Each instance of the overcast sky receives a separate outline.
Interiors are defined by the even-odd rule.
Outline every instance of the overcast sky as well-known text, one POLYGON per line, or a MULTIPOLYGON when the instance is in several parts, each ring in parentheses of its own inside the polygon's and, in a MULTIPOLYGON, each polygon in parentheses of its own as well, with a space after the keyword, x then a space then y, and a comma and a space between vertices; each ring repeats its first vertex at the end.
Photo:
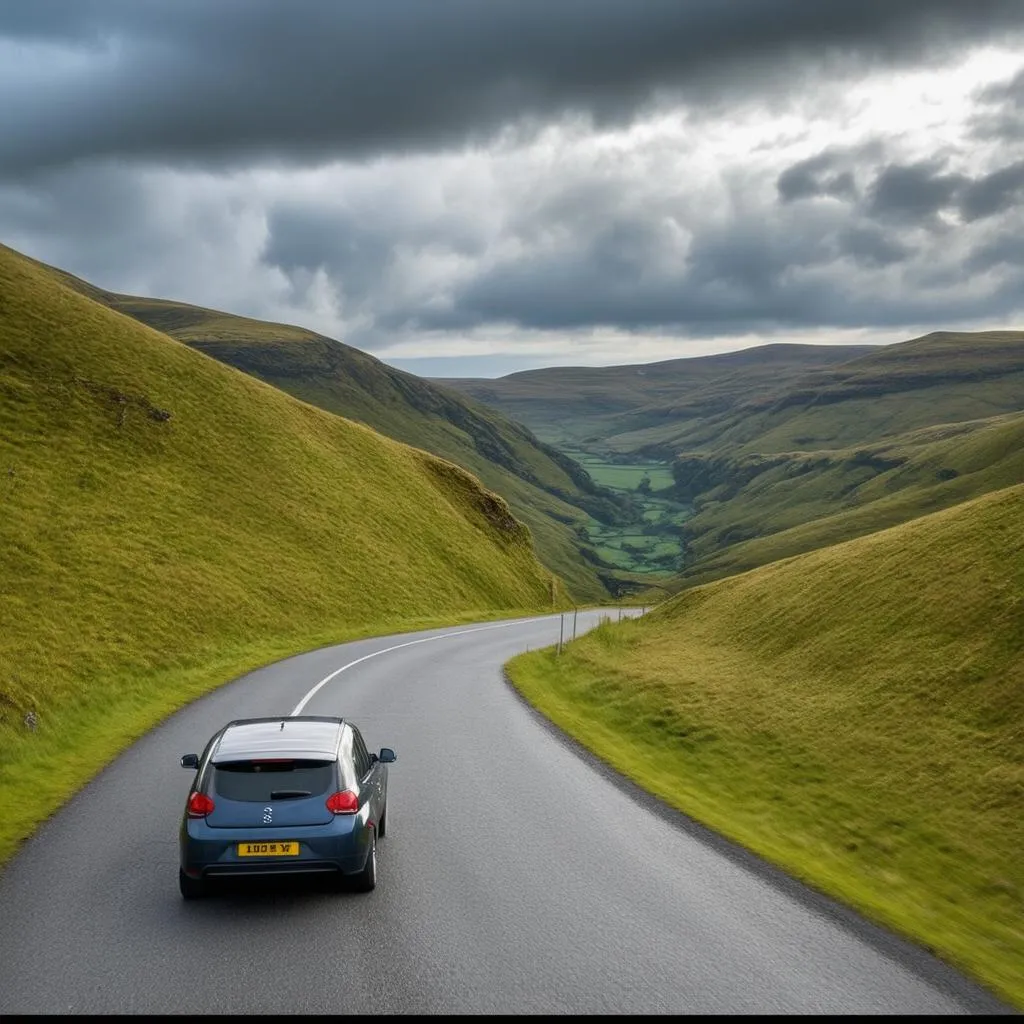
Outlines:
POLYGON ((423 376, 493 376, 533 366, 631 363, 729 350, 772 341, 831 343, 894 342, 932 330, 1024 327, 1024 2, 976 0, 283 0, 28 0, 0 5, 0 241, 115 291, 171 298, 310 327, 423 376))

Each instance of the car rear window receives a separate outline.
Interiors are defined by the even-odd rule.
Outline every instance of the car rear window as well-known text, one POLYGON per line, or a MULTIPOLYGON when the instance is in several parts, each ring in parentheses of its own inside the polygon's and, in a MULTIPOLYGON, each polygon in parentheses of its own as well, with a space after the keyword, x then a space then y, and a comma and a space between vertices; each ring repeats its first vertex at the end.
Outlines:
POLYGON ((322 795, 334 790, 334 761, 289 759, 285 760, 253 760, 219 763, 214 765, 213 788, 215 794, 234 801, 265 802, 270 800, 291 799, 322 795))

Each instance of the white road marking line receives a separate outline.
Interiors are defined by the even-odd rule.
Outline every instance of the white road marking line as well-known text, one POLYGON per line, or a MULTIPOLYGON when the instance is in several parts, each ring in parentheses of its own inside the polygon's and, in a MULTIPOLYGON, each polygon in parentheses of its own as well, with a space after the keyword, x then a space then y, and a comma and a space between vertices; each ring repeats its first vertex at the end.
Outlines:
POLYGON ((542 621, 553 616, 539 616, 533 618, 517 620, 513 622, 508 622, 476 627, 405 642, 373 652, 346 664, 332 672, 315 685, 296 706, 290 714, 291 717, 299 715, 308 702, 315 696, 320 689, 344 671, 369 659, 401 648, 462 635, 479 631, 501 628, 505 628, 531 622, 542 621))

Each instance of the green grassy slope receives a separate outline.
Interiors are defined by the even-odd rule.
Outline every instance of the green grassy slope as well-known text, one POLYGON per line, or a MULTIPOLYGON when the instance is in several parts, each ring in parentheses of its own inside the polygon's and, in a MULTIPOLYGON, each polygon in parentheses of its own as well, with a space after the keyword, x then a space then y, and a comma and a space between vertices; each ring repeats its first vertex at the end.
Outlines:
POLYGON ((599 601, 610 596, 594 567, 581 556, 574 526, 587 522, 589 513, 606 522, 621 518, 622 510, 615 497, 596 486, 573 460, 540 442, 526 429, 460 393, 437 386, 389 366, 363 352, 302 328, 255 320, 177 302, 110 293, 66 274, 61 275, 66 284, 191 346, 324 409, 358 421, 394 439, 419 447, 463 466, 508 501, 515 515, 530 527, 540 559, 566 583, 578 601, 599 601))
POLYGON ((570 645, 560 658, 549 651, 520 656, 509 665, 513 680, 534 705, 616 767, 670 803, 802 878, 933 949, 1024 1009, 1024 562, 1024 486, 1014 486, 896 527, 688 591, 639 621, 606 626, 570 645))
POLYGON ((679 422, 699 422, 734 408, 753 395, 779 392, 814 369, 840 363, 871 351, 868 346, 828 346, 773 344, 720 355, 605 367, 555 367, 514 373, 498 379, 438 379, 436 383, 458 389, 529 427, 534 433, 552 443, 572 447, 584 442, 594 450, 630 452, 639 446, 619 443, 618 435, 655 427, 673 429, 679 422))
POLYGON ((555 368, 527 371, 495 380, 472 379, 444 381, 529 426, 539 436, 558 444, 642 456, 688 452, 754 451, 765 453, 847 446, 873 441, 937 423, 979 419, 1024 408, 1024 331, 996 331, 971 333, 938 332, 902 343, 886 346, 765 345, 738 352, 650 364, 591 368, 555 368))
POLYGON ((724 466, 709 474, 730 481, 706 488, 695 500, 695 513, 685 525, 690 563, 681 576, 686 585, 700 583, 885 528, 1024 480, 1024 414, 1011 414, 983 420, 924 428, 882 443, 850 449, 720 459, 724 466))
POLYGON ((938 332, 903 343, 882 347, 836 366, 816 368, 779 386, 748 387, 732 404, 716 410, 658 408, 643 418, 610 424, 607 444, 616 451, 711 452, 731 451, 768 453, 845 447, 877 441, 931 425, 979 419, 1024 409, 1024 331, 996 331, 972 333, 938 332))
POLYGON ((240 672, 289 652, 369 633, 552 606, 551 574, 536 561, 529 534, 503 502, 460 468, 286 395, 72 291, 42 267, 0 246, 0 861, 35 824, 130 740, 178 705, 240 672), (38 717, 35 732, 23 724, 29 711, 38 717))

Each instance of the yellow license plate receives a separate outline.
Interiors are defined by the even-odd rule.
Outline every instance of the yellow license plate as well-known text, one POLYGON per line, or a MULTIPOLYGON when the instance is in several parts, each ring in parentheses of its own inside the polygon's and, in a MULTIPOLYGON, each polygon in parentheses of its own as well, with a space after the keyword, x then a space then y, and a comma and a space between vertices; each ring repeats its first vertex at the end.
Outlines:
POLYGON ((238 844, 238 856, 243 857, 288 856, 298 856, 300 843, 296 841, 269 841, 267 842, 243 842, 238 844))

